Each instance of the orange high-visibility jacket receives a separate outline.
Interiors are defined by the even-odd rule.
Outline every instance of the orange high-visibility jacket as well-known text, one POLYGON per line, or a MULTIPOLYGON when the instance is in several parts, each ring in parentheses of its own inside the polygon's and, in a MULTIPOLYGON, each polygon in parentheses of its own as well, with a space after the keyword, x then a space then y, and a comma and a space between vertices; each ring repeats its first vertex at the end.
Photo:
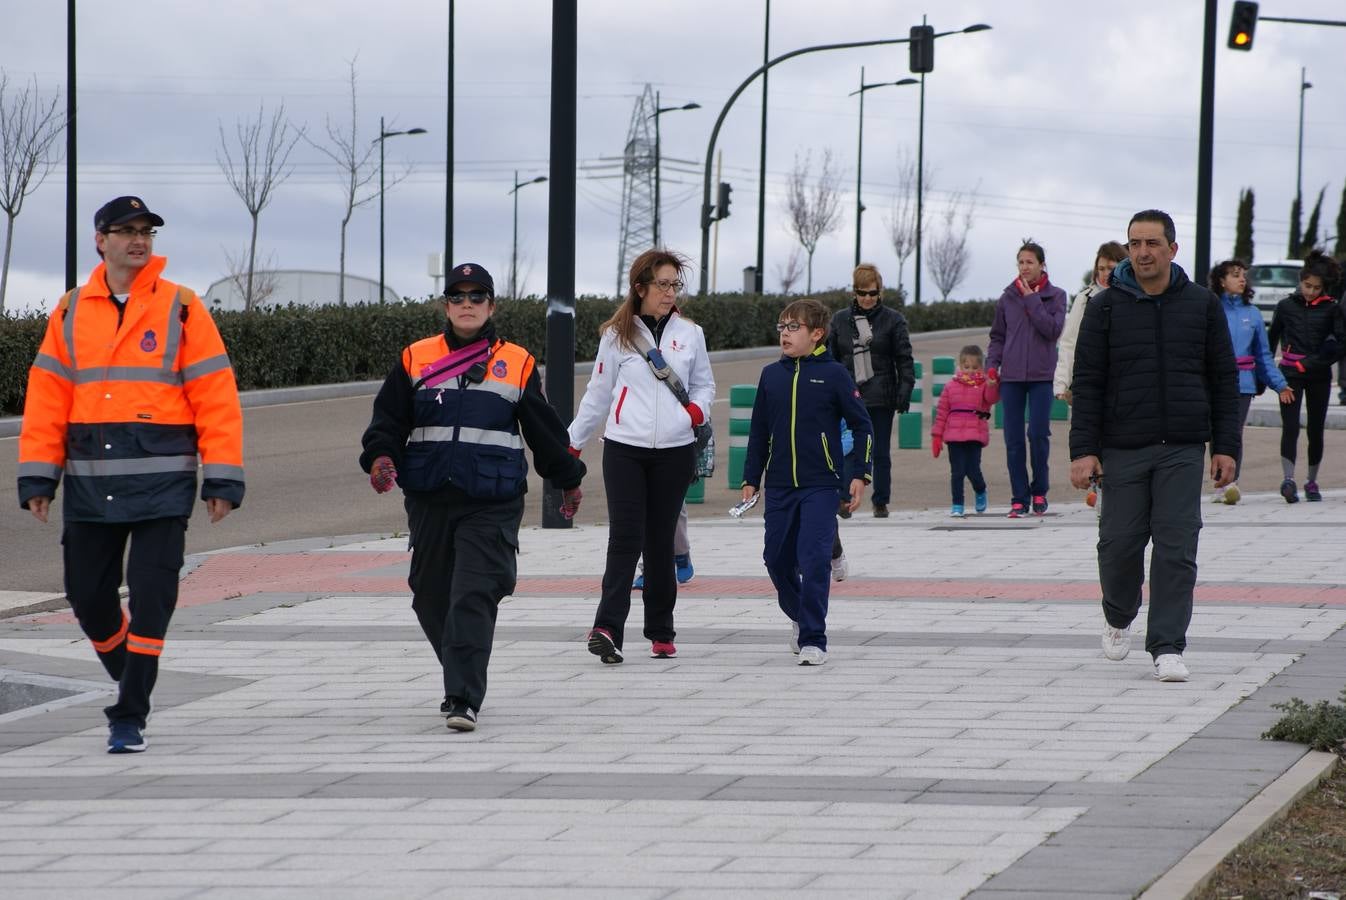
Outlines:
POLYGON ((99 263, 86 283, 63 297, 50 317, 44 339, 30 371, 19 447, 18 490, 21 508, 37 497, 53 497, 64 474, 64 518, 73 521, 129 522, 161 517, 190 516, 194 502, 199 453, 203 479, 201 499, 219 497, 239 506, 245 490, 242 460, 242 416, 233 369, 213 318, 194 292, 160 277, 168 260, 154 255, 132 284, 121 323, 107 286, 105 264, 99 263))

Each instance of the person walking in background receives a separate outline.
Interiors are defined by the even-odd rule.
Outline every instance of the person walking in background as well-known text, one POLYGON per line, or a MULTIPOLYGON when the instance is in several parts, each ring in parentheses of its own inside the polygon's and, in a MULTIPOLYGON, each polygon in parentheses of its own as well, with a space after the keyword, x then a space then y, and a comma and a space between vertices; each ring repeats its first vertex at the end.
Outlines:
POLYGON ((194 508, 199 454, 203 479, 200 495, 214 524, 240 505, 244 495, 242 414, 232 365, 211 314, 194 292, 162 277, 168 260, 152 253, 157 228, 166 224, 137 197, 123 195, 102 206, 95 215, 95 245, 102 260, 85 283, 64 295, 53 312, 29 376, 19 448, 18 503, 45 524, 58 482, 65 481, 62 536, 66 597, 105 670, 119 683, 117 701, 104 709, 109 724, 108 753, 143 752, 148 745, 143 737, 169 622, 176 607, 188 522, 194 508), (124 570, 129 591, 129 615, 122 609, 119 592, 124 570))
MULTIPOLYGON (((680 510, 674 536, 674 553, 675 575, 678 584, 687 584, 693 579, 695 572, 691 559, 687 509, 685 499, 680 510)), ((644 561, 642 556, 638 568, 638 573, 633 583, 633 590, 644 590, 644 561)))
POLYGON ((1063 330, 1066 310, 1066 293, 1049 282, 1043 247, 1028 238, 1017 252, 1018 277, 1006 288, 997 303, 987 354, 988 377, 1000 383, 1007 465, 1011 489, 1010 518, 1021 518, 1030 510, 1039 517, 1047 512, 1049 484, 1050 417, 1057 357, 1056 342, 1063 330), (1025 442, 1025 408, 1027 408, 1027 448, 1025 442), (1028 458, 1033 466, 1031 483, 1028 472, 1028 458))
POLYGON ((783 357, 763 368, 753 405, 741 493, 745 502, 765 486, 766 494, 764 562, 778 594, 778 604, 794 624, 790 650, 799 654, 799 665, 822 665, 827 659, 826 619, 831 577, 830 552, 837 538, 836 505, 847 467, 841 456, 840 421, 844 419, 853 433, 849 507, 858 508, 871 473, 871 424, 860 394, 848 372, 833 360, 826 347, 828 310, 816 299, 795 300, 782 311, 777 325, 783 357))
POLYGON ((1112 272, 1120 261, 1126 258, 1126 248, 1113 240, 1100 244, 1094 264, 1092 280, 1071 302, 1057 347, 1057 361, 1053 381, 1053 392, 1056 398, 1071 403, 1070 387, 1073 370, 1075 344, 1087 302, 1093 296, 1106 289, 1112 272))
MULTIPOLYGON (((1216 265, 1209 274, 1209 288, 1221 298, 1230 334, 1239 375, 1239 428, 1244 428, 1253 397, 1268 385, 1277 392, 1281 403, 1288 404, 1294 402, 1294 393, 1290 390, 1284 377, 1275 365, 1261 313, 1251 302, 1254 293, 1247 281, 1247 266, 1241 260, 1226 260, 1216 265)), ((1241 470, 1242 446, 1240 441, 1240 451, 1235 457, 1234 482, 1215 494, 1215 502, 1233 505, 1241 499, 1241 493, 1237 482, 1241 470)))
POLYGON ((1192 611, 1201 516, 1200 505, 1206 444, 1210 442, 1210 474, 1217 490, 1232 482, 1240 445, 1238 381, 1231 340, 1219 297, 1193 282, 1173 261, 1178 248, 1172 218, 1153 208, 1136 213, 1128 225, 1128 258, 1115 269, 1108 289, 1088 301, 1077 342, 1072 387, 1074 399, 1070 431, 1071 483, 1082 491, 1103 478, 1106 488, 1099 518, 1098 563, 1104 618, 1101 641, 1105 657, 1119 662, 1131 651, 1130 627, 1141 607, 1146 545, 1152 544, 1146 650, 1152 655, 1155 678, 1167 682, 1187 681, 1190 673, 1183 659, 1192 611))
POLYGON ((984 513, 988 507, 987 485, 981 470, 981 451, 989 442, 989 422, 992 408, 999 398, 999 386, 983 369, 983 354, 979 345, 964 346, 959 355, 959 372, 943 387, 932 426, 932 455, 938 458, 943 447, 947 446, 951 475, 951 517, 962 518, 965 514, 964 479, 971 483, 974 493, 974 508, 977 513, 984 513))
POLYGON ((1281 461, 1284 479, 1280 491, 1287 503, 1298 502, 1295 472, 1301 403, 1306 405, 1308 456, 1307 479, 1304 486, 1305 499, 1316 502, 1322 499, 1317 480, 1324 449, 1324 429, 1332 388, 1332 366, 1346 356, 1346 322, 1340 303, 1325 292, 1342 277, 1340 267, 1332 257, 1315 250, 1306 257, 1300 274, 1298 291, 1276 304, 1268 336, 1272 353, 1280 346, 1279 368, 1292 392, 1291 400, 1281 406, 1281 461))
POLYGON ((591 377, 569 429, 571 452, 578 455, 601 424, 604 428, 603 473, 609 516, 609 534, 601 597, 587 641, 589 651, 608 664, 620 664, 637 560, 643 556, 644 637, 652 642, 652 658, 676 657, 674 611, 677 594, 674 555, 675 530, 688 486, 696 476, 697 450, 694 427, 708 422, 716 389, 702 328, 679 314, 675 301, 682 291, 687 263, 682 256, 659 248, 639 254, 630 267, 628 295, 602 327, 591 377), (676 395, 685 389, 686 405, 676 395))
MULTIPOLYGON (((827 347, 832 357, 850 372, 859 389, 874 430, 872 503, 875 518, 888 517, 891 492, 891 440, 895 414, 907 412, 915 382, 913 358, 906 320, 900 312, 882 304, 882 277, 875 265, 863 263, 854 269, 852 278, 854 297, 852 305, 833 314, 828 332, 827 347)), ((849 503, 842 501, 838 508, 842 518, 850 517, 849 503)))
POLYGON ((515 589, 520 528, 528 468, 523 445, 531 447, 538 472, 563 490, 562 515, 572 518, 581 503, 584 465, 568 452, 568 437, 562 422, 544 396, 535 358, 523 347, 500 339, 492 319, 496 306, 492 276, 482 267, 471 262, 453 268, 444 293, 446 324, 443 333, 408 345, 392 367, 374 401, 371 421, 363 436, 360 463, 378 494, 400 485, 405 495, 412 555, 408 581, 413 593, 413 610, 442 667, 444 691, 440 711, 451 731, 473 732, 484 698, 499 603, 515 589))

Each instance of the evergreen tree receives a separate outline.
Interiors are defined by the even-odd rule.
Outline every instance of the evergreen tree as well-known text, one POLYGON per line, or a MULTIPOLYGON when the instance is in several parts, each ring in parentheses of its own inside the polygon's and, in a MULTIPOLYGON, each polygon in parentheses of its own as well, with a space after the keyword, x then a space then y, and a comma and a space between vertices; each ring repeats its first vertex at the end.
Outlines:
POLYGON ((1254 259, 1253 226, 1254 206, 1254 195, 1251 187, 1240 192, 1236 228, 1236 238, 1232 256, 1247 263, 1252 263, 1254 259))
POLYGON ((1290 229, 1287 259, 1298 259, 1301 255, 1301 231, 1302 209, 1302 197, 1297 194, 1292 204, 1290 223, 1290 229))
POLYGON ((1342 198, 1336 223, 1336 239, 1334 249, 1334 256, 1339 260, 1346 260, 1346 185, 1343 185, 1342 198))
POLYGON ((1301 241, 1301 252, 1304 257, 1318 246, 1319 239, 1319 231, 1322 203, 1324 198, 1325 188, 1320 191, 1314 207, 1309 217, 1308 223, 1303 233, 1301 241))

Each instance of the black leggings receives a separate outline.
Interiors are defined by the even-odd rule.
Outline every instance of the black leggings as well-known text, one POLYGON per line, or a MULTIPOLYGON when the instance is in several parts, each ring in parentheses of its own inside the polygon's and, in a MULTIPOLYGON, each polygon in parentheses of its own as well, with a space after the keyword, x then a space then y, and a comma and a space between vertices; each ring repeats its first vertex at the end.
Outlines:
POLYGON ((1307 422, 1308 466, 1320 465, 1324 451, 1324 428, 1332 387, 1330 379, 1307 381, 1296 379, 1288 379, 1289 386, 1294 392, 1293 403, 1280 405, 1282 427, 1280 457, 1292 462, 1296 460, 1297 445, 1300 427, 1300 417, 1301 403, 1306 400, 1307 422))

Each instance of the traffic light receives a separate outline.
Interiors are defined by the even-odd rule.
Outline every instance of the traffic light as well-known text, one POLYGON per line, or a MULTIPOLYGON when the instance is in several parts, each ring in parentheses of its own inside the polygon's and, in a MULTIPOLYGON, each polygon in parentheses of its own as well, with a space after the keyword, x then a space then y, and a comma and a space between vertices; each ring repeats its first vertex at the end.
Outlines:
POLYGON ((1258 17, 1259 3, 1248 0, 1236 0, 1232 12, 1227 46, 1233 50, 1251 51, 1258 17))
POLYGON ((715 218, 718 220, 723 219, 728 217, 730 213, 730 207, 732 187, 729 183, 724 182, 720 182, 718 186, 717 205, 715 218))
POLYGON ((927 25, 911 26, 909 37, 909 71, 915 74, 931 73, 934 69, 934 27, 927 25))

